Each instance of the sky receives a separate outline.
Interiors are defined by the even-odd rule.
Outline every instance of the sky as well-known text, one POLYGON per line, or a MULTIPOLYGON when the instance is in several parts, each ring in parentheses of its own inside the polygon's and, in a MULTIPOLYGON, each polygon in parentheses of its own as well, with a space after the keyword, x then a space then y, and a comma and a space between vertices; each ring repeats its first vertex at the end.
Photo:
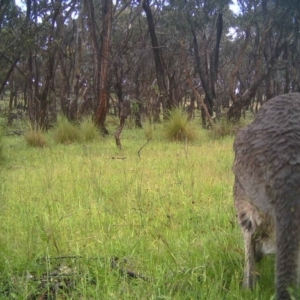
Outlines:
MULTIPOLYGON (((237 0, 232 0, 233 4, 230 5, 230 9, 235 13, 237 14, 239 12, 239 8, 237 2, 237 0)), ((21 7, 25 7, 25 4, 22 2, 25 0, 15 0, 16 5, 17 5, 21 7)))
POLYGON ((233 4, 230 5, 230 9, 236 14, 238 14, 240 10, 239 11, 239 7, 237 3, 237 0, 232 0, 233 4))

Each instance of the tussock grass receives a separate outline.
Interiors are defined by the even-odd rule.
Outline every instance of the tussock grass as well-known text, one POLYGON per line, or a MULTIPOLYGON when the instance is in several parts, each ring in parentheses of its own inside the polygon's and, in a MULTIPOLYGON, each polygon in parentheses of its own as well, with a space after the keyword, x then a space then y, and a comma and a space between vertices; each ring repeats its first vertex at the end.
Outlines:
POLYGON ((27 131, 24 133, 24 137, 28 146, 31 147, 44 147, 48 144, 47 143, 46 139, 42 130, 31 128, 33 127, 29 127, 27 131))
POLYGON ((168 121, 165 122, 165 136, 166 136, 168 140, 175 141, 186 141, 186 140, 190 142, 195 141, 197 138, 197 132, 196 128, 193 123, 189 122, 187 113, 186 113, 180 108, 173 108, 169 113, 169 117, 168 121))
POLYGON ((80 129, 79 137, 80 135, 80 140, 86 143, 86 142, 90 142, 100 138, 100 134, 99 131, 95 125, 95 124, 93 121, 91 116, 87 116, 80 122, 79 131, 80 129))
MULTIPOLYGON (((273 261, 267 260, 261 264, 261 279, 253 293, 241 288, 244 256, 242 238, 233 207, 232 192, 233 177, 231 169, 233 157, 231 136, 216 141, 204 137, 209 133, 200 129, 201 141, 192 144, 170 143, 155 138, 143 149, 139 159, 137 152, 145 142, 144 132, 140 130, 125 130, 121 139, 125 147, 121 151, 116 148, 113 136, 108 136, 102 144, 96 141, 83 145, 76 143, 67 146, 60 144, 42 149, 26 147, 23 137, 5 137, 4 151, 9 153, 8 162, 2 172, 3 180, 1 184, 0 237, 0 299, 36 299, 48 290, 39 283, 61 267, 69 268, 71 275, 63 275, 70 280, 64 283, 68 288, 58 290, 57 299, 231 299, 270 299, 273 292, 273 261), (145 277, 128 279, 126 275, 128 270, 145 277), (112 264, 112 258, 118 257, 118 264, 112 264)), ((55 279, 64 284, 58 275, 55 279)))
POLYGON ((143 125, 144 134, 146 138, 148 141, 152 139, 153 139, 154 136, 155 126, 153 123, 147 122, 143 125))
POLYGON ((74 124, 71 123, 65 116, 61 115, 57 117, 57 122, 53 131, 53 134, 55 142, 59 144, 67 144, 75 142, 79 140, 80 139, 80 135, 78 127, 74 124))
POLYGON ((235 136, 239 129, 240 129, 247 125, 250 121, 247 119, 242 119, 237 123, 229 121, 226 117, 222 117, 214 126, 211 130, 210 132, 210 136, 215 139, 222 138, 228 136, 235 136))

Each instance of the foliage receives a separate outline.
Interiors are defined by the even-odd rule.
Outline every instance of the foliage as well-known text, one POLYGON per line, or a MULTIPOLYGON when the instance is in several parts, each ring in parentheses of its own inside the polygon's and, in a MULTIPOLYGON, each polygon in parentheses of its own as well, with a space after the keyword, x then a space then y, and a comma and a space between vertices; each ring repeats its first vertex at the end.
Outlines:
POLYGON ((174 141, 187 141, 191 142, 196 140, 197 138, 197 131, 195 126, 188 120, 188 116, 186 112, 185 112, 180 108, 175 108, 170 111, 169 112, 169 117, 167 121, 165 123, 165 135, 169 140, 174 141))
POLYGON ((90 142, 96 140, 100 135, 98 130, 91 116, 86 116, 80 123, 79 130, 80 130, 79 134, 80 136, 80 140, 83 142, 90 142))
POLYGON ((53 131, 53 134, 55 142, 61 144, 67 144, 75 142, 79 140, 80 138, 80 134, 78 126, 77 126, 69 121, 66 116, 60 115, 59 115, 57 119, 57 122, 53 131))
MULTIPOLYGON (((150 1, 137 1, 144 5, 137 5, 136 1, 107 1, 113 5, 113 16, 110 46, 111 54, 107 72, 110 78, 107 88, 114 97, 107 97, 109 103, 102 102, 104 107, 118 115, 120 111, 117 99, 129 100, 132 104, 132 114, 139 115, 139 120, 152 115, 158 120, 161 107, 164 111, 175 105, 187 105, 191 94, 191 86, 186 81, 188 73, 192 82, 208 104, 209 112, 221 111, 223 107, 230 108, 228 116, 238 120, 242 108, 253 106, 265 99, 269 99, 275 95, 299 90, 299 70, 293 66, 298 66, 299 58, 298 28, 300 9, 298 1, 278 1, 277 6, 273 0, 239 0, 189 1, 173 0, 156 2, 150 1), (159 47, 152 47, 155 39, 159 47), (229 8, 235 7, 236 14, 229 8), (148 14, 142 12, 147 7, 148 14), (152 22, 147 18, 152 15, 152 22)), ((31 6, 33 1, 24 1, 24 5, 18 6, 19 2, 5 0, 0 8, 0 53, 0 94, 8 96, 6 107, 13 111, 22 107, 32 123, 38 123, 42 128, 46 128, 58 112, 68 115, 70 119, 77 121, 84 114, 95 113, 100 97, 99 85, 104 81, 98 78, 100 71, 98 67, 107 65, 99 63, 98 58, 104 59, 107 55, 99 53, 108 47, 99 48, 102 36, 96 33, 105 29, 107 22, 103 22, 102 1, 87 0, 83 6, 80 0, 64 1, 64 5, 57 6, 55 1, 36 1, 35 10, 31 6), (52 26, 58 22, 67 26, 52 26)))
POLYGON ((33 128, 30 126, 28 130, 25 132, 24 136, 28 146, 33 147, 45 147, 47 144, 47 142, 42 131, 43 130, 33 128))
POLYGON ((242 119, 238 122, 234 122, 230 121, 225 117, 222 117, 221 119, 217 121, 210 132, 211 137, 216 139, 221 138, 228 136, 232 136, 236 135, 236 134, 240 128, 246 126, 249 121, 246 119, 242 119))

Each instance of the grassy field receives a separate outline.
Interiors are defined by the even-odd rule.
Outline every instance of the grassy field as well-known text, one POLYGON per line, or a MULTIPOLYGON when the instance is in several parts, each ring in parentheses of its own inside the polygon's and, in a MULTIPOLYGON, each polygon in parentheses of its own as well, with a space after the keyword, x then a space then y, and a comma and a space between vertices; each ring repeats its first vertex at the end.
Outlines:
POLYGON ((244 256, 242 239, 233 207, 232 191, 233 177, 231 169, 233 158, 232 146, 233 138, 211 139, 207 131, 199 129, 198 141, 189 144, 165 141, 160 135, 160 126, 153 133, 153 139, 137 154, 146 141, 144 131, 125 128, 122 137, 123 150, 118 150, 112 135, 87 144, 77 143, 66 145, 56 145, 50 142, 46 148, 28 148, 23 136, 7 136, 3 139, 5 160, 1 170, 0 194, 0 299, 208 299, 271 299, 274 292, 273 283, 274 273, 273 258, 268 258, 259 265, 260 280, 253 293, 241 289, 244 256))

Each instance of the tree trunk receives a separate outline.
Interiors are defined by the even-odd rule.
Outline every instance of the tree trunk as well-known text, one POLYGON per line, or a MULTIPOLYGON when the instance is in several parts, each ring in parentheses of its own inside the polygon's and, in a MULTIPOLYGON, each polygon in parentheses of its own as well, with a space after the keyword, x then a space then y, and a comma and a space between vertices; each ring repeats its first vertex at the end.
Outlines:
POLYGON ((220 44, 222 35, 223 27, 223 17, 221 13, 219 13, 218 16, 216 26, 216 43, 211 56, 210 78, 211 92, 213 98, 216 99, 216 84, 218 76, 219 58, 220 44))
POLYGON ((235 102, 238 100, 235 94, 236 94, 235 88, 236 90, 235 84, 234 84, 240 68, 244 54, 248 45, 250 38, 250 26, 246 29, 245 34, 245 39, 239 53, 237 61, 233 70, 230 77, 229 86, 229 93, 232 101, 235 102))
POLYGON ((208 75, 205 70, 206 68, 201 62, 198 45, 197 37, 195 32, 192 28, 191 31, 193 38, 193 42, 194 52, 196 64, 195 68, 197 72, 199 75, 202 87, 204 91, 205 95, 204 103, 211 118, 212 114, 213 116, 214 101, 214 97, 211 91, 210 86, 210 82, 208 82, 208 75))
MULTIPOLYGON (((172 100, 170 96, 167 91, 165 75, 165 69, 162 56, 161 49, 159 45, 158 40, 156 35, 155 26, 152 13, 149 2, 149 0, 140 0, 143 1, 142 6, 144 11, 145 11, 148 23, 148 27, 150 35, 154 58, 155 64, 156 74, 158 87, 160 95, 159 96, 159 102, 161 102, 164 110, 166 110, 170 110, 173 105, 172 100)), ((164 116, 166 112, 164 111, 164 116)))
POLYGON ((78 118, 78 103, 80 91, 80 84, 82 79, 81 72, 80 67, 81 69, 82 59, 82 41, 83 21, 82 23, 83 15, 83 6, 81 5, 79 14, 76 25, 76 41, 74 63, 74 71, 72 81, 72 90, 71 90, 73 97, 73 99, 70 104, 69 113, 70 120, 78 118))
POLYGON ((116 145, 117 145, 119 149, 122 149, 122 146, 120 138, 121 134, 125 124, 125 122, 127 118, 130 113, 130 103, 127 99, 127 101, 124 101, 120 102, 119 112, 120 124, 115 134, 116 145))
POLYGON ((103 134, 108 134, 108 131, 105 126, 105 122, 108 104, 108 98, 109 94, 107 89, 108 77, 109 55, 110 53, 109 48, 111 36, 112 18, 112 0, 104 0, 103 7, 103 18, 101 39, 100 64, 100 91, 99 100, 95 116, 95 123, 101 130, 103 134))
POLYGON ((241 115, 241 111, 245 106, 249 105, 252 99, 255 95, 257 90, 262 83, 270 76, 273 70, 276 61, 283 51, 288 43, 288 38, 282 41, 283 37, 282 34, 279 34, 272 53, 267 58, 265 64, 266 66, 264 70, 262 70, 263 60, 262 58, 263 54, 264 44, 271 28, 271 26, 268 26, 269 22, 266 26, 265 30, 258 45, 258 52, 259 54, 256 60, 255 65, 254 74, 254 78, 250 86, 241 96, 238 100, 234 102, 227 112, 227 116, 229 120, 236 122, 240 120, 241 115))

